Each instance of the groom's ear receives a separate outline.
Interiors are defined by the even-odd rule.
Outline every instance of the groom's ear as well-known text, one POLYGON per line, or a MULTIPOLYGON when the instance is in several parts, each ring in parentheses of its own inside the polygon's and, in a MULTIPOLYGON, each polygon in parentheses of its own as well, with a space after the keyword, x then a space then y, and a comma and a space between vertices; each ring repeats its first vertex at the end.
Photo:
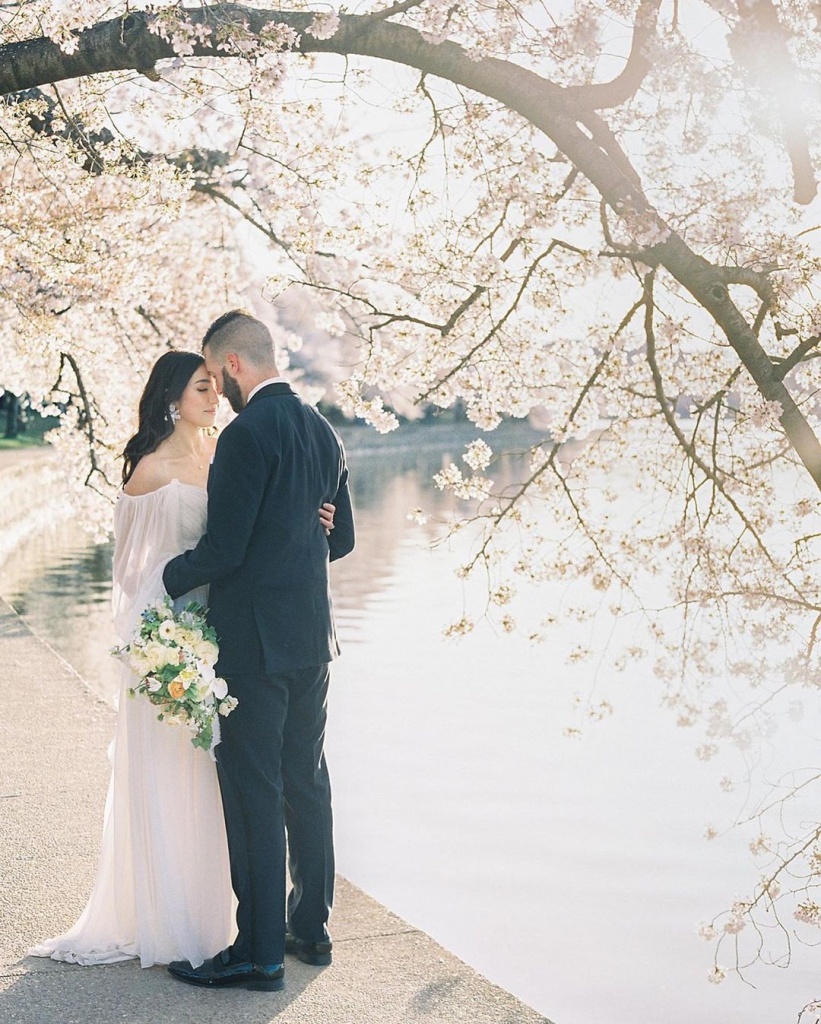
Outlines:
POLYGON ((235 376, 240 369, 240 360, 236 353, 228 352, 225 356, 225 365, 232 376, 235 376))

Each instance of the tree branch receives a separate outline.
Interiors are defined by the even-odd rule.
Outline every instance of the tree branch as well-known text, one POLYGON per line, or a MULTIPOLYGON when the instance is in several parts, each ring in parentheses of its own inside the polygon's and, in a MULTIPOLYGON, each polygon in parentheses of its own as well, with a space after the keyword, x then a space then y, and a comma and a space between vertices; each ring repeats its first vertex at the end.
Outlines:
POLYGON ((812 349, 816 348, 821 340, 821 336, 811 336, 803 341, 786 357, 775 361, 774 375, 783 380, 786 375, 797 365, 803 360, 812 349))
POLYGON ((655 37, 661 0, 642 0, 637 11, 634 26, 630 53, 622 71, 610 82, 571 87, 566 90, 573 103, 588 110, 616 107, 630 99, 638 90, 652 65, 647 55, 649 42, 655 37))
POLYGON ((54 386, 53 391, 60 391, 64 390, 61 384, 65 366, 69 366, 77 384, 81 406, 78 411, 78 427, 85 434, 89 455, 90 468, 84 483, 109 500, 111 500, 104 490, 100 490, 91 480, 97 473, 105 482, 110 490, 113 486, 99 462, 97 455, 97 448, 98 440, 95 433, 94 424, 95 415, 89 395, 85 387, 81 371, 74 356, 67 352, 61 352, 57 382, 54 386))
POLYGON ((688 441, 675 418, 665 394, 661 372, 656 358, 655 335, 653 320, 655 308, 653 298, 653 273, 645 277, 645 318, 646 358, 651 371, 657 400, 664 418, 682 450, 691 464, 699 469, 721 495, 736 514, 744 530, 751 535, 759 549, 770 564, 775 568, 775 562, 762 537, 732 495, 728 493, 716 469, 709 466, 698 454, 695 449, 695 436, 688 441))

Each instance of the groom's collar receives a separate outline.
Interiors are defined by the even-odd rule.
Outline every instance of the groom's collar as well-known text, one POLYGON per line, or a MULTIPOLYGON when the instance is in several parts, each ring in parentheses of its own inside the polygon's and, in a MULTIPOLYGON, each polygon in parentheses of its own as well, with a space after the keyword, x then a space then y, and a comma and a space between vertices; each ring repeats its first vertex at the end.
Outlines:
POLYGON ((264 380, 258 384, 249 392, 246 404, 248 404, 258 392, 272 384, 288 384, 288 381, 282 375, 264 380))

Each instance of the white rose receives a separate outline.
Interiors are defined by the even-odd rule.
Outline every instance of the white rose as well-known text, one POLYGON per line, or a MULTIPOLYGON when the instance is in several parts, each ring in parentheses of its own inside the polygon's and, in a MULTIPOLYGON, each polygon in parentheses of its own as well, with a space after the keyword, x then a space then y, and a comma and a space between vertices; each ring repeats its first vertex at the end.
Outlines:
POLYGON ((165 647, 161 644, 154 642, 146 646, 144 654, 146 667, 150 670, 155 671, 168 664, 174 664, 174 652, 165 647))
POLYGON ((128 664, 136 674, 141 675, 145 673, 150 667, 143 648, 137 648, 131 650, 128 657, 128 664))
POLYGON ((200 639, 195 645, 196 656, 203 662, 209 665, 213 665, 216 661, 219 651, 217 646, 213 643, 204 639, 200 639))
POLYGON ((175 624, 172 620, 168 619, 159 624, 158 630, 158 636, 162 639, 168 641, 174 640, 176 635, 176 628, 175 624))

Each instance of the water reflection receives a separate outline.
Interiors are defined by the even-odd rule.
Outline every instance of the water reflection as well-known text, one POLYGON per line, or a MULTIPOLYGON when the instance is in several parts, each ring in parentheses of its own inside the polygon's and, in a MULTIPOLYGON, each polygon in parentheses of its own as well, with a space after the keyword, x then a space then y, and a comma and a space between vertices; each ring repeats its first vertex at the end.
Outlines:
POLYGON ((23 617, 29 626, 69 662, 100 695, 111 687, 103 685, 113 669, 109 652, 115 640, 110 613, 112 544, 93 544, 88 534, 77 522, 69 518, 47 526, 18 543, 0 568, 0 592, 23 617))
MULTIPOLYGON (((346 435, 358 536, 355 554, 332 566, 335 613, 342 643, 361 643, 373 604, 381 604, 393 578, 397 555, 404 545, 422 546, 442 535, 442 522, 460 506, 467 507, 431 486, 432 475, 458 457, 477 432, 466 424, 439 428, 404 427, 392 435, 381 437, 365 429, 351 429, 346 435), (408 521, 408 511, 421 506, 433 516, 423 528, 408 521)), ((110 692, 111 659, 109 652, 116 640, 110 621, 111 566, 113 543, 93 544, 78 522, 66 518, 50 524, 19 542, 0 566, 0 591, 37 634, 47 640, 101 695, 110 692)), ((511 424, 504 431, 505 446, 516 450, 532 444, 538 437, 524 425, 511 424)), ((516 458, 504 460, 493 475, 498 479, 517 477, 516 458)), ((501 440, 495 436, 492 441, 498 449, 501 440)))
MULTIPOLYGON (((349 641, 357 641, 370 604, 390 601, 389 584, 395 580, 397 559, 408 544, 417 551, 438 540, 447 532, 447 522, 455 516, 463 516, 475 508, 475 503, 457 500, 449 493, 438 490, 432 483, 432 476, 454 461, 470 473, 460 458, 466 445, 476 438, 478 432, 468 425, 423 428, 405 427, 383 438, 363 430, 350 432, 346 437, 357 523, 357 546, 353 555, 333 565, 335 606, 342 633, 349 641), (429 519, 422 525, 408 520, 411 509, 423 509, 429 519)), ((496 451, 509 453, 494 463, 489 473, 498 486, 504 487, 522 480, 523 461, 520 455, 542 438, 524 424, 513 423, 487 437, 496 451)))

